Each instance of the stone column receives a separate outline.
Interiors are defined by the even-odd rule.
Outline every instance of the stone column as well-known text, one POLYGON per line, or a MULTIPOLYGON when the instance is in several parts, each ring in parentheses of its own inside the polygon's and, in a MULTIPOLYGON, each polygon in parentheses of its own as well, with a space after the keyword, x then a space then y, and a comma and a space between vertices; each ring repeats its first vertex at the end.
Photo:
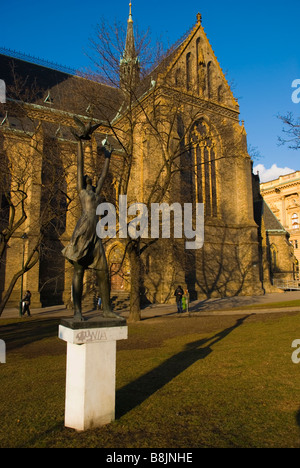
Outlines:
POLYGON ((281 220, 283 227, 288 228, 290 227, 287 225, 286 214, 285 197, 286 196, 282 196, 281 201, 281 220))

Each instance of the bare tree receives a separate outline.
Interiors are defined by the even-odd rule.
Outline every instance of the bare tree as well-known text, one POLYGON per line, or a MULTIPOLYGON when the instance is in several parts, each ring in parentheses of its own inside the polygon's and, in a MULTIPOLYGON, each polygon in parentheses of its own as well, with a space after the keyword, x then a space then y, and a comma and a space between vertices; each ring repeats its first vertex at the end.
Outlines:
MULTIPOLYGON (((212 164, 208 161, 196 162, 191 156, 192 134, 193 126, 203 115, 203 109, 199 106, 197 101, 187 97, 181 82, 174 87, 174 77, 164 73, 165 67, 168 61, 168 53, 161 60, 161 64, 143 79, 137 80, 136 67, 143 69, 143 62, 127 61, 129 72, 125 81, 119 78, 122 71, 122 58, 120 67, 120 57, 124 52, 124 44, 119 35, 119 28, 114 32, 107 29, 104 23, 98 29, 98 38, 92 45, 100 57, 101 67, 97 69, 98 81, 113 84, 119 91, 120 100, 118 109, 113 119, 107 117, 106 124, 119 149, 119 161, 114 170, 114 176, 116 191, 116 205, 120 195, 128 195, 128 201, 134 202, 138 192, 136 187, 141 184, 141 190, 139 190, 140 201, 147 206, 149 214, 151 204, 156 203, 179 201, 195 201, 194 197, 184 198, 184 194, 192 192, 195 188, 191 183, 197 171, 197 166, 212 164), (141 171, 144 172, 142 183, 140 179, 141 171), (112 76, 107 76, 110 69, 112 76), (141 169, 141 162, 145 166, 141 169)), ((128 236, 122 240, 124 247, 124 258, 128 255, 130 266, 130 313, 129 320, 135 321, 141 318, 140 302, 143 289, 143 271, 148 252, 159 239, 132 238, 128 236)), ((209 136, 203 129, 202 140, 203 146, 211 144, 210 140, 218 136, 210 132, 209 136)), ((142 46, 150 47, 143 35, 142 45, 138 44, 137 49, 142 57, 142 46)), ((213 164, 224 156, 220 154, 213 156, 213 164)), ((103 108, 103 99, 98 104, 96 96, 91 101, 103 108)), ((223 137, 232 131, 223 125, 223 137)), ((152 62, 156 63, 157 53, 152 62)), ((137 59, 137 53, 133 58, 137 59)))
MULTIPOLYGON (((204 57, 199 55, 200 72, 198 82, 192 83, 183 76, 180 69, 169 72, 168 68, 174 57, 174 49, 163 55, 161 46, 152 47, 147 34, 136 35, 134 40, 132 19, 129 18, 127 32, 116 24, 114 28, 108 28, 105 20, 98 26, 96 39, 91 42, 95 67, 84 75, 88 80, 74 80, 71 94, 72 104, 77 100, 89 103, 85 118, 97 124, 101 120, 101 127, 86 146, 87 152, 92 147, 90 174, 97 174, 101 161, 96 157, 93 161, 93 152, 103 134, 107 134, 114 148, 111 176, 112 191, 107 193, 117 208, 117 215, 120 211, 119 197, 126 195, 129 203, 142 202, 150 213, 151 204, 172 203, 176 200, 181 203, 206 202, 206 213, 207 217, 216 215, 216 191, 217 163, 219 159, 225 158, 228 167, 234 158, 248 159, 245 136, 241 128, 239 148, 234 141, 234 127, 238 125, 235 112, 212 103, 210 118, 215 121, 215 126, 209 126, 203 117, 211 97, 222 104, 223 86, 219 86, 212 95, 212 71, 206 73, 210 76, 205 77, 204 57), (234 113, 234 125, 230 119, 234 113)), ((130 313, 129 320, 136 321, 141 319, 141 293, 144 287, 144 272, 148 267, 149 251, 163 252, 165 239, 151 239, 144 236, 131 237, 128 233, 131 217, 127 223, 127 236, 120 238, 124 248, 123 262, 130 261, 130 313)), ((66 151, 66 161, 57 180, 61 177, 62 183, 59 187, 50 185, 55 169, 47 179, 49 197, 45 197, 45 218, 53 224, 52 207, 46 201, 63 191, 65 167, 72 164, 66 151)), ((169 242, 165 250, 172 257, 178 253, 178 262, 188 266, 189 260, 181 247, 176 250, 176 243, 169 242)), ((213 281, 209 273, 205 271, 207 282, 206 294, 210 295, 213 287, 217 288, 221 273, 213 281)), ((62 200, 66 210, 73 201, 66 187, 62 200)), ((54 168, 49 156, 48 170, 54 168)), ((47 134, 51 135, 50 123, 47 127, 47 134)), ((228 270, 228 279, 234 274, 228 270)), ((171 281, 178 281, 175 274, 171 281)), ((61 229, 59 223, 55 229, 61 229)), ((192 275, 192 266, 188 273, 192 275)), ((52 136, 56 133, 53 127, 52 136)), ((222 273, 226 270, 223 264, 222 273)), ((42 232, 47 230, 47 224, 42 232)), ((196 265, 196 260, 190 264, 196 265)))
MULTIPOLYGON (((57 143, 53 137, 53 128, 46 125, 31 117, 26 110, 25 103, 37 95, 36 87, 26 87, 26 83, 21 78, 14 74, 14 84, 9 87, 7 104, 2 105, 0 111, 2 115, 0 130, 1 200, 0 213, 0 265, 2 270, 7 260, 7 250, 11 245, 15 249, 26 245, 26 256, 23 251, 23 262, 16 268, 16 272, 10 276, 0 304, 0 315, 1 315, 19 279, 45 257, 51 258, 53 246, 48 240, 54 231, 61 233, 68 202, 64 194, 65 172, 65 166, 62 162, 63 157, 58 151, 57 143)), ((22 258, 22 250, 19 257, 22 258)))
POLYGON ((284 125, 282 131, 284 135, 283 137, 278 137, 279 143, 281 145, 288 145, 288 149, 298 150, 300 147, 300 118, 294 117, 293 113, 289 112, 284 116, 277 117, 282 121, 284 125))

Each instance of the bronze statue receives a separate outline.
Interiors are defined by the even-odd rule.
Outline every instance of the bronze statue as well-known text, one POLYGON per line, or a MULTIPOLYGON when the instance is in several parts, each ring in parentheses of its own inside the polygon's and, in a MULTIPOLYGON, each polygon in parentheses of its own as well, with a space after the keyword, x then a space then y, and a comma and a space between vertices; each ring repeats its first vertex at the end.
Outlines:
POLYGON ((78 142, 77 167, 77 188, 81 202, 82 212, 74 230, 70 243, 63 249, 62 253, 74 267, 74 273, 72 287, 74 311, 74 318, 80 321, 84 320, 82 314, 82 304, 83 282, 84 273, 87 268, 94 269, 96 272, 99 294, 102 300, 103 310, 103 316, 108 317, 115 318, 120 316, 112 312, 110 298, 110 285, 108 267, 103 245, 100 238, 96 235, 96 227, 98 220, 96 214, 96 209, 100 202, 100 193, 109 169, 111 153, 112 151, 106 140, 102 144, 102 151, 105 156, 105 161, 104 166, 96 187, 92 187, 92 181, 90 177, 84 175, 84 169, 83 140, 90 140, 92 133, 101 125, 99 124, 92 126, 90 122, 86 127, 79 119, 73 118, 82 130, 79 134, 72 131, 78 142))

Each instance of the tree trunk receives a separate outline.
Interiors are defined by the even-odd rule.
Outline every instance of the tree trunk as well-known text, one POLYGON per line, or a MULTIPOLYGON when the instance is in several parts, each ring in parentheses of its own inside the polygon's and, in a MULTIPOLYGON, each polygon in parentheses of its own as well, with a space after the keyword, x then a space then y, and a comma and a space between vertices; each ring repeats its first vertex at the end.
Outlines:
POLYGON ((22 275, 22 270, 14 275, 6 292, 5 293, 3 298, 0 304, 0 318, 2 314, 8 300, 9 299, 12 292, 17 281, 22 275))
POLYGON ((38 251, 34 248, 29 258, 24 266, 24 269, 22 269, 15 274, 12 279, 7 290, 4 295, 2 300, 0 304, 0 318, 2 314, 13 290, 15 286, 15 285, 20 277, 32 268, 33 268, 39 259, 38 251), (35 253, 37 254, 35 259, 33 259, 33 257, 35 253))
POLYGON ((129 249, 129 255, 131 274, 131 282, 130 305, 130 312, 128 322, 136 322, 141 320, 140 297, 140 291, 141 269, 140 259, 139 242, 137 241, 131 241, 129 249))

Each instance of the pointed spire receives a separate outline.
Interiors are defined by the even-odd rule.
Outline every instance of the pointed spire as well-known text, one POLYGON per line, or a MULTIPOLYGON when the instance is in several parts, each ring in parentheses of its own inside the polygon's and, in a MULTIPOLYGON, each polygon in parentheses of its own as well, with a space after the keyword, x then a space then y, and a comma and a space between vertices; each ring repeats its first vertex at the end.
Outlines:
POLYGON ((127 24, 127 32, 125 48, 123 55, 123 58, 129 60, 127 59, 132 60, 136 59, 135 43, 133 26, 132 9, 132 4, 130 1, 129 8, 129 16, 127 24))
POLYGON ((132 15, 132 4, 130 1, 129 6, 130 10, 129 11, 129 17, 128 22, 133 22, 132 15))
POLYGON ((127 23, 127 33, 126 37, 125 48, 120 61, 120 79, 122 84, 126 87, 131 88, 136 85, 139 81, 139 75, 140 71, 138 55, 136 54, 135 43, 132 13, 132 4, 130 0, 129 7, 129 17, 127 23))

